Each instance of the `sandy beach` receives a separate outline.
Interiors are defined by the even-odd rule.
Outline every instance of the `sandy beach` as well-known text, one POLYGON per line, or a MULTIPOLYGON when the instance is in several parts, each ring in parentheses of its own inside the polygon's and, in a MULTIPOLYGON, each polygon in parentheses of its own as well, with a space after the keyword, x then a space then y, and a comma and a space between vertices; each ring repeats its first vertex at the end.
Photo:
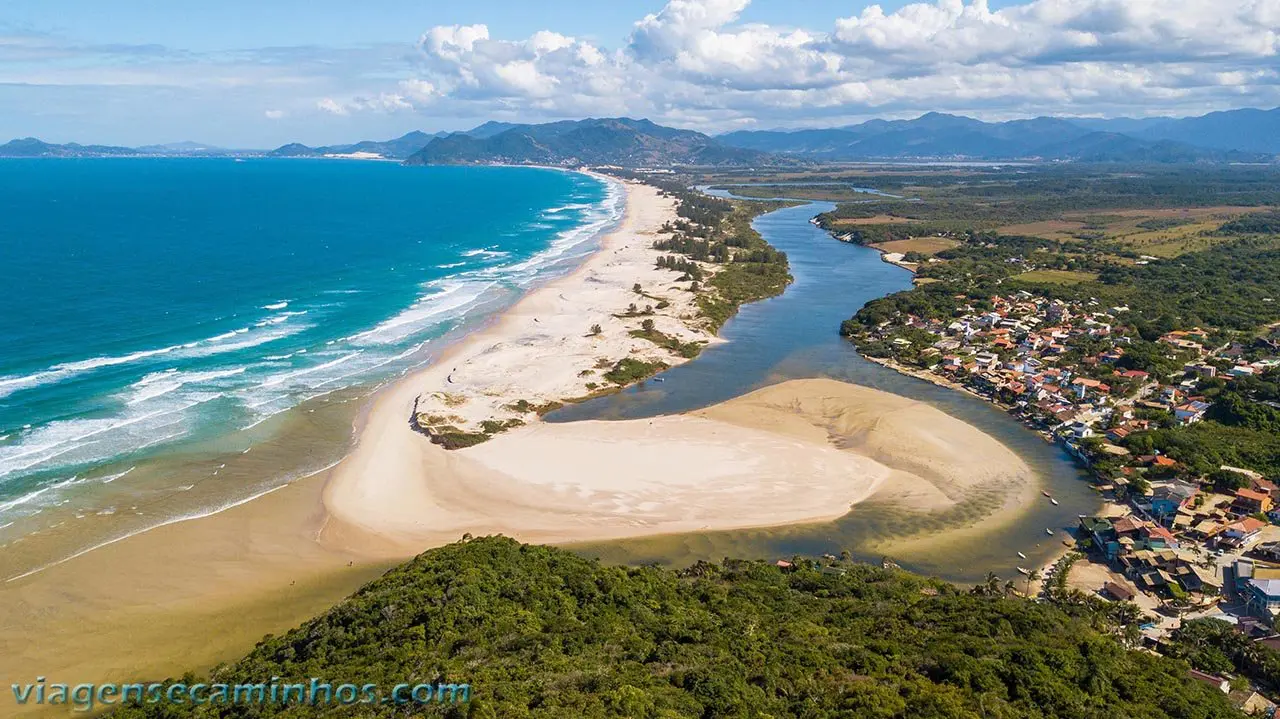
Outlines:
POLYGON ((243 653, 264 633, 283 631, 336 602, 393 563, 462 536, 501 533, 529 542, 563 543, 827 521, 841 517, 867 500, 892 501, 918 512, 945 510, 982 491, 1000 491, 1011 508, 1036 491, 1036 478, 1018 456, 986 434, 924 403, 832 380, 797 380, 778 384, 691 414, 614 422, 546 423, 526 407, 590 394, 605 383, 600 370, 624 357, 675 364, 687 360, 629 333, 649 318, 663 334, 685 341, 719 341, 701 328, 687 284, 655 266, 654 233, 674 215, 674 203, 649 186, 627 184, 627 213, 620 224, 578 270, 535 290, 491 324, 463 338, 428 366, 377 393, 360 419, 353 451, 334 468, 218 514, 156 528, 0 586, 0 625, 14 629, 0 637, 0 672, 17 679, 35 673, 85 681, 155 678, 205 668, 243 653), (485 422, 518 419, 524 423, 466 450, 447 451, 412 426, 415 416, 440 415, 457 428, 473 432, 485 422), (631 304, 656 306, 653 315, 627 316, 631 304))

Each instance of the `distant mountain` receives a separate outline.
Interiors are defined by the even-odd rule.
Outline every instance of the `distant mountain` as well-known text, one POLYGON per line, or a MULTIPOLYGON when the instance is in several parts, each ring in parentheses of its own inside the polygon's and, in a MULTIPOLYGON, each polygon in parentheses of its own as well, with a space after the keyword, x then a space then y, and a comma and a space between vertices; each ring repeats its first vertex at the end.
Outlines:
POLYGON ((857 125, 827 130, 736 132, 717 137, 723 144, 757 151, 792 154, 828 161, 904 158, 1038 159, 1101 162, 1179 162, 1264 160, 1280 151, 1280 136, 1269 130, 1273 122, 1280 131, 1280 113, 1234 111, 1228 118, 1213 120, 1213 130, 1205 127, 1214 116, 1181 120, 1076 120, 1046 117, 995 123, 940 113, 929 113, 913 120, 874 120, 857 125), (1138 134, 1118 132, 1108 127, 1132 127, 1138 134), (1253 128, 1246 133, 1239 127, 1246 122, 1253 128))
POLYGON ((0 157, 13 158, 58 157, 80 157, 138 155, 138 151, 132 148, 114 146, 69 144, 52 144, 31 137, 16 139, 0 146, 0 157))
POLYGON ((446 135, 448 133, 434 133, 430 134, 419 131, 413 131, 395 139, 384 141, 375 141, 367 140, 352 144, 313 147, 297 143, 291 143, 266 153, 270 157, 322 157, 328 155, 343 155, 355 153, 371 153, 393 159, 405 159, 422 149, 434 138, 446 135))
POLYGON ((191 141, 141 146, 134 149, 139 153, 144 154, 171 155, 220 155, 233 152, 223 148, 191 141))
POLYGON ((1165 117, 1133 118, 1124 117, 1118 118, 1081 118, 1069 117, 1064 120, 1089 130, 1120 133, 1139 137, 1146 131, 1163 124, 1177 120, 1178 118, 1165 117))
POLYGON ((457 133, 436 139, 407 160, 407 164, 546 164, 551 165, 606 164, 635 167, 679 165, 726 166, 775 165, 781 158, 753 149, 726 145, 700 132, 665 127, 644 119, 604 118, 531 125, 502 126, 498 123, 487 123, 468 133, 457 133))
POLYGON ((1140 131, 1137 136, 1149 140, 1171 140, 1206 148, 1272 154, 1280 154, 1280 107, 1269 110, 1245 109, 1210 113, 1203 116, 1169 120, 1156 124, 1140 131))
POLYGON ((462 134, 481 139, 486 139, 511 129, 523 126, 521 125, 512 123, 495 121, 488 121, 462 134))

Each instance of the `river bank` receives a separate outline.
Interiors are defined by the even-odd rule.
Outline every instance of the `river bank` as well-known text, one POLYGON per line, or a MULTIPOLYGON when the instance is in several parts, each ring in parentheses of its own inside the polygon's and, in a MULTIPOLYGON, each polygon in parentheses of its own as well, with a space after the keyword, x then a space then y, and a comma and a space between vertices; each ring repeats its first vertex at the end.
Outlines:
MULTIPOLYGON (((116 680, 169 676, 234 657, 264 633, 281 631, 331 605, 395 562, 463 535, 503 532, 527 541, 580 543, 646 535, 667 548, 697 533, 750 533, 815 555, 842 545, 841 536, 856 534, 870 543, 910 531, 954 528, 988 520, 993 506, 1023 503, 1041 482, 1058 483, 1058 475, 1043 471, 1045 456, 1024 463, 1019 437, 971 405, 947 407, 945 396, 905 399, 874 390, 888 379, 841 347, 831 359, 854 373, 814 372, 810 347, 784 332, 746 341, 773 300, 746 307, 697 361, 677 365, 656 381, 562 411, 573 412, 656 393, 678 409, 630 422, 529 422, 468 450, 446 451, 409 427, 415 402, 432 393, 456 393, 467 399, 448 408, 473 425, 491 408, 587 389, 582 363, 599 360, 601 344, 588 338, 591 323, 606 324, 609 350, 655 351, 626 329, 643 318, 623 317, 636 280, 645 288, 656 269, 640 238, 666 211, 646 212, 638 201, 630 219, 577 271, 534 292, 489 326, 460 340, 430 367, 383 389, 357 420, 356 449, 339 465, 212 516, 155 528, 0 586, 0 625, 15 628, 0 639, 0 672, 116 680), (790 358, 799 376, 867 380, 871 390, 825 380, 783 384, 776 358, 790 358), (778 385, 733 402, 721 403, 767 385, 778 385), (550 381, 536 369, 549 359, 550 381)), ((1009 524, 990 523, 943 551, 924 552, 965 572, 1002 566, 1010 541, 1025 547, 1020 514, 1009 524)), ((862 275, 861 261, 846 265, 821 246, 794 253, 801 261, 792 290, 818 313, 785 323, 791 333, 826 324, 827 304, 811 302, 815 279, 809 258, 835 271, 862 275)), ((763 556, 793 553, 764 542, 729 554, 763 556)), ((668 316, 661 320, 672 334, 690 318, 668 316)), ((780 218, 809 226, 801 207, 780 218)), ((777 214, 758 223, 771 241, 777 214)), ((683 550, 663 555, 680 562, 683 550)))

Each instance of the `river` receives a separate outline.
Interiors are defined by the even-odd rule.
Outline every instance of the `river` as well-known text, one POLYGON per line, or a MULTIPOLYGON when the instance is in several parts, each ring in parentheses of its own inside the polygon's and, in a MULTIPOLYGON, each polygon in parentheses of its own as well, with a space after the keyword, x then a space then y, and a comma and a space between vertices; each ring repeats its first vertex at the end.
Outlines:
POLYGON ((940 529, 977 523, 990 507, 965 507, 940 515, 924 515, 873 502, 863 504, 837 522, 775 529, 698 533, 585 546, 582 552, 609 561, 682 565, 700 559, 717 560, 725 556, 772 558, 850 551, 856 558, 877 562, 886 552, 907 569, 960 582, 980 580, 989 570, 1005 578, 1017 577, 1015 566, 1038 566, 1062 549, 1063 532, 1048 538, 1044 528, 1064 529, 1075 525, 1077 515, 1096 512, 1101 504, 1076 463, 1058 446, 1047 442, 1006 413, 973 396, 906 376, 861 358, 838 333, 839 325, 868 301, 911 287, 911 273, 882 261, 877 250, 838 241, 809 220, 835 207, 831 203, 816 202, 766 213, 752 224, 772 246, 787 253, 795 281, 782 295, 745 306, 720 331, 726 342, 707 348, 698 359, 662 373, 663 382, 648 381, 623 391, 548 414, 547 421, 639 418, 690 411, 728 400, 769 384, 797 378, 829 377, 864 385, 928 403, 992 435, 1022 457, 1040 476, 1043 485, 1060 501, 1060 506, 1038 501, 1013 523, 949 543, 946 551, 931 551, 928 556, 900 556, 876 541, 920 530, 940 529), (1018 550, 1029 558, 1017 559, 1018 550))

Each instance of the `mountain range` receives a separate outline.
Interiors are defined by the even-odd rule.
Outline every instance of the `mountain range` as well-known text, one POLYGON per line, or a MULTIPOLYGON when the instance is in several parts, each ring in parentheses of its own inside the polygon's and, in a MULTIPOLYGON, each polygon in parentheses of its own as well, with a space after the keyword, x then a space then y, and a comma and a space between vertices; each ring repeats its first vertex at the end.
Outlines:
POLYGON ((676 165, 723 166, 772 165, 786 159, 766 152, 728 146, 701 132, 665 127, 644 119, 606 118, 558 122, 536 125, 509 125, 489 122, 469 133, 456 133, 435 139, 406 160, 407 164, 463 164, 486 163, 565 165, 618 165, 632 167, 676 165))
POLYGON ((717 136, 659 125, 645 119, 608 118, 528 124, 489 121, 468 131, 427 133, 418 130, 391 140, 314 147, 293 142, 272 150, 231 150, 190 142, 138 147, 46 143, 29 137, 0 145, 0 157, 207 156, 321 157, 359 153, 404 161, 408 164, 511 164, 657 166, 767 166, 821 162, 906 159, 1041 160, 1087 162, 1275 162, 1280 154, 1280 108, 1269 110, 1241 109, 1185 118, 1041 118, 996 122, 932 112, 910 120, 875 120, 838 128, 798 130, 738 131, 717 136))
POLYGON ((1111 119, 1039 118, 990 123, 966 117, 931 112, 913 120, 875 120, 839 128, 789 131, 739 131, 717 136, 717 140, 730 146, 824 161, 846 161, 905 158, 1034 159, 1091 162, 1126 161, 1130 162, 1271 161, 1280 151, 1280 107, 1269 111, 1249 109, 1213 113, 1199 117, 1183 118, 1111 119))
POLYGON ((297 143, 287 144, 264 154, 274 157, 321 157, 335 155, 348 155, 358 153, 373 153, 385 158, 398 159, 405 159, 422 149, 435 138, 448 135, 444 132, 434 133, 427 133, 420 131, 413 131, 392 140, 380 141, 367 140, 351 144, 313 147, 297 143))

